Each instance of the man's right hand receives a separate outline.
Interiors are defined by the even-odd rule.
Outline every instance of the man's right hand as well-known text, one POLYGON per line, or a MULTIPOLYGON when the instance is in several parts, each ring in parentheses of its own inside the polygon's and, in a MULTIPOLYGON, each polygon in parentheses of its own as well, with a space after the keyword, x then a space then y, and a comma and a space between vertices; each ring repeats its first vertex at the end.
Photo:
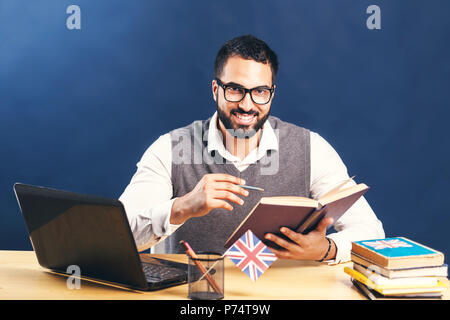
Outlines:
POLYGON ((204 216, 214 209, 221 208, 230 211, 234 210, 232 206, 228 201, 241 205, 245 202, 237 195, 247 196, 249 191, 237 185, 243 185, 246 183, 243 179, 227 174, 205 174, 197 184, 193 190, 183 196, 178 198, 173 202, 170 220, 170 224, 183 224, 188 218, 204 216))

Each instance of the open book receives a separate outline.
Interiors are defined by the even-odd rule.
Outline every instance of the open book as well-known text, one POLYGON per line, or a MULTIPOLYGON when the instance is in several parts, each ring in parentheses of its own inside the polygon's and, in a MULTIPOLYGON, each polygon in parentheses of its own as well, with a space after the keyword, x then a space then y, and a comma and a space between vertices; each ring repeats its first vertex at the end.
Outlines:
POLYGON ((272 233, 284 238, 287 238, 279 232, 281 227, 287 227, 297 232, 305 234, 315 229, 323 217, 332 217, 335 223, 368 189, 369 187, 363 183, 349 187, 343 187, 351 178, 332 189, 322 196, 317 200, 303 197, 290 196, 268 197, 262 197, 225 243, 225 248, 229 248, 232 245, 249 229, 263 242, 269 247, 280 248, 276 244, 264 238, 265 234, 272 233))

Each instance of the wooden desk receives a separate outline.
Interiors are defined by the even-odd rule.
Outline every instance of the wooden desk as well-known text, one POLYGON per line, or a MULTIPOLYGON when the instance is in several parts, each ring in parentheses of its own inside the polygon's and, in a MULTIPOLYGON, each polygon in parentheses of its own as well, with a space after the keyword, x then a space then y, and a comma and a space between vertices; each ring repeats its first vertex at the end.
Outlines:
MULTIPOLYGON (((350 263, 331 266, 314 262, 304 262, 284 260, 278 260, 254 283, 230 261, 225 258, 225 299, 243 300, 248 299, 281 299, 285 300, 300 299, 366 299, 353 286, 348 275, 344 273, 343 268, 352 264, 350 263)), ((117 288, 101 284, 83 280, 80 289, 68 289, 66 285, 66 277, 55 274, 39 266, 33 251, 0 251, 0 299, 112 299, 116 300, 127 299, 163 299, 167 300, 180 299, 187 299, 187 284, 152 292, 140 292, 117 288)), ((163 258, 170 258, 176 261, 187 262, 186 255, 168 255, 163 258)), ((449 299, 448 289, 443 299, 449 299)))

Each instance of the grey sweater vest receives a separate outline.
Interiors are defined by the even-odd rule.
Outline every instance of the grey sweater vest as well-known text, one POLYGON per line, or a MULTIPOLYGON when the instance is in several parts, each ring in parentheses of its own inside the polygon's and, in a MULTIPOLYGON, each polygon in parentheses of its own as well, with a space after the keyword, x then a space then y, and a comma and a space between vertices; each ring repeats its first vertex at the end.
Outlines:
POLYGON ((224 244, 227 239, 256 204, 262 196, 310 196, 310 136, 308 130, 283 121, 271 115, 268 120, 278 137, 279 151, 269 150, 264 157, 241 172, 231 163, 222 158, 215 150, 209 154, 207 150, 207 137, 211 118, 204 121, 196 121, 185 127, 170 131, 172 142, 172 171, 173 197, 180 197, 191 191, 205 174, 214 173, 224 173, 243 178, 248 186, 255 186, 263 188, 264 192, 248 190, 250 194, 246 197, 240 196, 245 201, 242 206, 231 202, 234 211, 229 211, 222 209, 216 209, 202 217, 189 219, 173 234, 164 241, 156 246, 155 252, 176 253, 184 253, 185 249, 179 243, 180 239, 187 241, 195 251, 211 251, 221 253, 225 251, 224 244))

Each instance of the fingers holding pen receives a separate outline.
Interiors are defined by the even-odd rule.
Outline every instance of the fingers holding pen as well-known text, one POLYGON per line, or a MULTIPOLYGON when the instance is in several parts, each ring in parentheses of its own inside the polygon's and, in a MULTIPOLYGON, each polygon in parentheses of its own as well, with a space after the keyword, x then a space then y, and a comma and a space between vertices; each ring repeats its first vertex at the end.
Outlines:
POLYGON ((240 196, 246 197, 249 193, 248 191, 238 185, 244 185, 245 181, 241 178, 226 174, 207 174, 199 181, 192 191, 181 197, 175 200, 171 214, 171 223, 180 224, 190 218, 202 216, 207 214, 214 209, 221 208, 230 211, 234 210, 232 204, 243 205, 244 201, 240 196))
POLYGON ((218 190, 223 190, 235 193, 235 194, 239 194, 246 197, 250 193, 245 189, 243 188, 238 185, 228 182, 217 182, 215 186, 215 189, 218 190))
MULTIPOLYGON (((208 194, 207 198, 221 200, 225 202, 234 203, 240 205, 244 205, 244 199, 241 198, 241 196, 246 197, 248 196, 249 192, 241 187, 229 182, 215 182, 215 183, 206 188, 205 192, 209 193, 208 194)), ((233 209, 230 203, 230 205, 225 207, 233 209)))
POLYGON ((216 190, 213 196, 213 198, 217 199, 221 199, 229 201, 237 204, 242 205, 244 204, 244 200, 239 197, 235 194, 231 192, 227 191, 220 190, 216 190))

